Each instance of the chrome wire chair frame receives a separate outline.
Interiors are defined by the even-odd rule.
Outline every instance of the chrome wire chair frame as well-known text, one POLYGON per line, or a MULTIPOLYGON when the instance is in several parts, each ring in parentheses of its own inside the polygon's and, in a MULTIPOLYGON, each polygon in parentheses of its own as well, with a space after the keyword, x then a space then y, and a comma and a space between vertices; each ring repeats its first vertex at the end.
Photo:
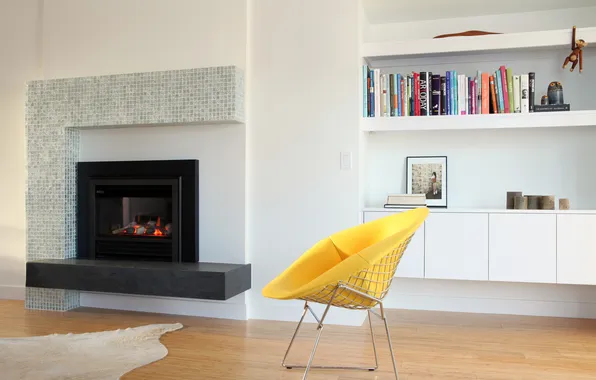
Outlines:
POLYGON ((372 371, 378 369, 378 357, 371 315, 377 316, 384 322, 395 378, 398 379, 397 365, 393 349, 387 320, 382 301, 388 291, 400 260, 412 237, 411 236, 370 268, 359 272, 349 277, 347 281, 327 286, 315 295, 303 298, 305 303, 303 312, 283 359, 281 365, 289 369, 296 368, 305 368, 303 380, 307 379, 310 368, 325 369, 365 370, 372 371), (375 366, 363 367, 331 366, 313 366, 312 363, 318 346, 325 320, 331 306, 360 310, 367 310, 375 360, 375 366), (286 360, 307 312, 311 313, 317 322, 317 334, 311 354, 306 365, 287 364, 286 360), (323 314, 319 319, 307 302, 313 302, 327 304, 323 314), (377 305, 380 307, 380 314, 371 309, 377 305))

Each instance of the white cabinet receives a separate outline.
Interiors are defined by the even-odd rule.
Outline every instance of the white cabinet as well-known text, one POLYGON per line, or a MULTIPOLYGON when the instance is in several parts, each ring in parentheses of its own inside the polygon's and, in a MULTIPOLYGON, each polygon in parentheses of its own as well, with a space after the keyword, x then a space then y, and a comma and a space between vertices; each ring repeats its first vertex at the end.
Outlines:
POLYGON ((425 233, 425 278, 440 279, 475 280, 488 281, 488 263, 489 259, 488 250, 488 236, 489 230, 487 213, 431 213, 426 220, 425 233))
POLYGON ((556 214, 490 214, 489 219, 489 281, 496 281, 553 283, 557 281, 556 274, 557 257, 556 246, 556 214))
POLYGON ((565 284, 581 284, 596 285, 596 215, 557 215, 557 282, 565 284))
MULTIPOLYGON (((424 278, 424 253, 425 249, 424 244, 424 237, 425 233, 423 224, 416 232, 404 254, 398 266, 396 273, 396 277, 417 278, 424 278)), ((363 218, 365 223, 393 214, 394 212, 364 212, 363 218)))

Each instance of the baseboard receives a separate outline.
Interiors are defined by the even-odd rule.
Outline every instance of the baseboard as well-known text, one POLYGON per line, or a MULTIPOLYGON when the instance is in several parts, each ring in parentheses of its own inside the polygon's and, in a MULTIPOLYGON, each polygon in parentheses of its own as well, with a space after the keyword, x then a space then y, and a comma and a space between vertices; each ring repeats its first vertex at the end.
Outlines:
POLYGON ((498 314, 555 317, 596 319, 596 304, 592 303, 588 303, 553 301, 544 301, 501 299, 487 299, 448 297, 418 296, 400 295, 396 301, 391 303, 391 308, 404 309, 441 311, 475 313, 498 314))
POLYGON ((19 300, 25 300, 25 286, 0 285, 0 299, 19 300))
POLYGON ((243 294, 226 301, 209 301, 174 298, 139 296, 99 293, 81 292, 80 302, 82 307, 133 311, 154 313, 229 319, 242 320, 247 320, 247 310, 243 294))
POLYGON ((397 279, 392 286, 391 290, 385 299, 386 308, 441 311, 495 314, 499 314, 596 319, 596 287, 590 286, 543 284, 506 283, 470 281, 432 280, 409 279, 397 279))

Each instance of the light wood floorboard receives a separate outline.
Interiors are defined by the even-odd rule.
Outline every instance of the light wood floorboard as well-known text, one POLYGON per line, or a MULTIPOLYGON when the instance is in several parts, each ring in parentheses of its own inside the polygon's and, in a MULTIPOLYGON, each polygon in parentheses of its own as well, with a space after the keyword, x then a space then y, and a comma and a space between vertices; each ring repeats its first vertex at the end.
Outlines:
MULTIPOLYGON (((565 380, 596 379, 596 321, 588 320, 395 310, 390 310, 388 314, 401 380, 436 379, 490 379, 565 380)), ((0 337, 21 337, 61 333, 79 333, 110 330, 148 324, 182 322, 186 328, 163 336, 162 342, 170 352, 165 359, 127 374, 123 379, 169 380, 197 379, 301 379, 301 369, 286 370, 280 367, 280 361, 295 327, 294 323, 251 320, 238 321, 89 309, 84 309, 63 313, 25 310, 22 301, 0 301, 0 337)), ((365 365, 373 360, 367 324, 360 327, 325 326, 315 362, 321 364, 365 365)), ((381 367, 375 372, 345 371, 312 371, 308 379, 350 380, 392 379, 392 369, 382 322, 373 318, 381 367)), ((311 348, 315 334, 315 324, 305 324, 290 356, 291 362, 306 361, 311 348)))

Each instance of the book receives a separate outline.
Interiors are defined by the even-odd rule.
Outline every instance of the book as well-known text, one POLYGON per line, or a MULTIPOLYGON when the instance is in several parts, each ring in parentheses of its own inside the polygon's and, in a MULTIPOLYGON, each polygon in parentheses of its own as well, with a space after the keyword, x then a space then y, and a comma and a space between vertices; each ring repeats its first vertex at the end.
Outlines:
POLYGON ((520 82, 520 76, 518 75, 514 75, 513 78, 513 84, 514 106, 514 113, 520 113, 521 111, 521 103, 520 82))
POLYGON ((428 114, 427 102, 428 92, 428 83, 427 72, 420 72, 420 99, 419 97, 420 105, 420 116, 427 116, 428 114))
POLYGON ((490 94, 489 81, 489 77, 488 73, 482 73, 482 113, 484 114, 488 114, 490 113, 490 109, 489 104, 490 99, 489 92, 490 94))
POLYGON ((384 208, 393 209, 412 209, 416 208, 423 207, 427 206, 425 202, 424 204, 413 204, 409 205, 391 204, 384 204, 384 208))
POLYGON ((385 96, 385 109, 384 116, 389 118, 390 114, 390 102, 389 81, 389 75, 385 74, 385 88, 386 90, 384 94, 385 96))
POLYGON ((413 78, 410 74, 407 77, 407 82, 408 106, 408 110, 409 116, 414 116, 413 98, 413 90, 414 92, 413 85, 413 78))
POLYGON ((506 69, 504 65, 499 68, 499 72, 501 76, 501 82, 502 86, 501 88, 503 100, 503 113, 510 113, 509 99, 508 94, 508 88, 506 76, 506 69))
POLYGON ((472 79, 472 113, 474 114, 478 114, 478 96, 477 91, 478 81, 475 77, 473 81, 472 79))
POLYGON ((389 75, 390 89, 390 116, 396 116, 396 109, 395 104, 396 106, 395 98, 396 94, 395 89, 395 77, 394 73, 389 75))
POLYGON ((512 75, 513 77, 512 69, 507 67, 506 72, 507 89, 509 104, 509 113, 513 113, 514 111, 514 97, 513 82, 512 75))
POLYGON ((527 75, 529 75, 529 112, 534 112, 535 100, 535 72, 531 72, 527 75))
POLYGON ((399 106, 400 116, 405 116, 406 108, 406 104, 405 97, 406 99, 405 88, 405 83, 404 78, 400 75, 399 89, 400 93, 400 102, 399 106))
POLYGON ((452 114, 455 115, 459 115, 459 99, 458 97, 459 93, 458 88, 459 90, 458 79, 459 79, 456 71, 452 71, 452 97, 453 95, 452 114))
POLYGON ((369 106, 368 108, 369 94, 370 85, 369 72, 368 65, 363 65, 363 117, 368 117, 369 115, 369 106))
POLYGON ((459 86, 458 92, 459 106, 458 106, 460 114, 461 115, 466 115, 467 113, 467 99, 465 87, 467 82, 465 75, 460 74, 458 80, 458 88, 459 86))
POLYGON ((374 118, 375 114, 375 88, 374 75, 374 71, 370 69, 369 74, 369 106, 368 104, 369 110, 369 116, 374 118))
POLYGON ((560 104, 554 105, 547 104, 549 105, 534 105, 534 112, 555 112, 566 111, 570 111, 570 104, 560 104))
POLYGON ((467 94, 466 99, 467 97, 467 107, 466 107, 468 116, 469 114, 474 114, 473 103, 473 82, 472 78, 468 77, 467 78, 467 86, 466 91, 467 89, 467 94))
POLYGON ((400 206, 404 206, 408 205, 413 206, 422 206, 426 205, 426 198, 425 194, 392 194, 387 196, 387 200, 385 206, 393 206, 391 205, 400 206))
POLYGON ((521 113, 528 113, 529 111, 529 101, 528 97, 529 83, 529 75, 527 74, 522 74, 520 77, 520 82, 521 104, 521 113))
POLYGON ((447 108, 447 95, 446 91, 447 87, 446 80, 447 76, 441 76, 440 79, 440 115, 446 115, 447 113, 446 106, 447 108))
POLYGON ((491 75, 489 78, 490 99, 490 104, 492 107, 493 113, 498 113, 496 90, 495 78, 491 75))
POLYGON ((421 115, 420 104, 420 73, 414 73, 414 98, 415 116, 419 116, 421 115))
POLYGON ((445 73, 445 95, 447 103, 445 106, 446 115, 452 115, 451 110, 451 71, 447 71, 447 73, 445 73))
POLYGON ((427 112, 427 116, 431 116, 432 114, 432 72, 427 72, 427 93, 426 102, 427 102, 426 106, 427 112))
POLYGON ((477 74, 475 81, 476 83, 477 97, 476 101, 477 105, 476 111, 477 115, 482 113, 482 72, 478 69, 477 74))
POLYGON ((496 86, 495 86, 497 98, 497 105, 498 113, 504 113, 504 100, 502 90, 503 92, 502 85, 502 78, 500 73, 498 69, 495 73, 495 82, 496 86))
POLYGON ((441 76, 438 74, 432 74, 432 90, 431 113, 433 115, 440 115, 441 99, 441 76))
POLYGON ((376 91, 375 92, 374 105, 375 103, 375 116, 380 118, 381 114, 381 103, 380 105, 381 91, 380 70, 378 69, 374 69, 374 82, 376 91))
POLYGON ((385 99, 386 93, 386 89, 385 74, 381 74, 380 77, 381 88, 380 103, 380 108, 381 106, 380 112, 380 116, 384 117, 385 116, 386 108, 386 97, 385 99))

